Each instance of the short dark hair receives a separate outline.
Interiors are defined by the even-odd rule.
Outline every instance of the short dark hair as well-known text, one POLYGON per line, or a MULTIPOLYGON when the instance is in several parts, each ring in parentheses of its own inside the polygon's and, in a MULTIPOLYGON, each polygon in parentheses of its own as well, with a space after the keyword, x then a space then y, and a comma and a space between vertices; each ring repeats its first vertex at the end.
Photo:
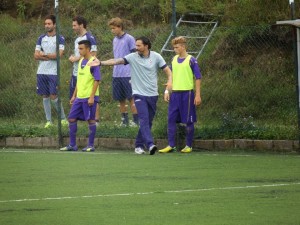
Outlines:
POLYGON ((87 25, 87 21, 84 17, 77 15, 79 16, 75 16, 73 19, 73 21, 75 21, 79 24, 77 25, 82 25, 83 23, 83 26, 86 30, 87 25))
POLYGON ((148 49, 151 49, 151 43, 150 39, 144 36, 140 36, 142 37, 136 38, 136 42, 138 40, 142 41, 143 44, 148 46, 148 49))
POLYGON ((91 42, 88 40, 82 40, 78 42, 78 45, 83 45, 81 44, 86 45, 84 46, 90 49, 91 49, 91 42))
POLYGON ((56 24, 56 17, 53 15, 49 15, 45 17, 45 20, 49 19, 52 20, 53 24, 56 24))

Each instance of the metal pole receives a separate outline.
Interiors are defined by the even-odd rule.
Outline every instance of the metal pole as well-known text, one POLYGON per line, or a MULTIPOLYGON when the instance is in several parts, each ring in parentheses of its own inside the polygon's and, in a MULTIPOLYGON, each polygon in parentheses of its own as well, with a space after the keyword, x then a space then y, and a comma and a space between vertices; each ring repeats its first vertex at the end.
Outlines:
POLYGON ((175 37, 176 37, 176 0, 172 0, 172 36, 175 37))
MULTIPOLYGON (((296 86, 296 91, 298 106, 297 105, 298 123, 298 138, 299 148, 300 146, 300 94, 299 89, 300 83, 299 72, 298 70, 300 66, 298 66, 299 64, 299 45, 297 51, 297 41, 299 41, 299 28, 297 28, 293 26, 292 28, 293 42, 294 61, 294 63, 295 77, 297 81, 296 86)), ((291 19, 294 20, 295 18, 295 9, 294 0, 289 0, 291 11, 291 19)))
POLYGON ((294 20, 295 18, 295 7, 294 0, 289 0, 291 11, 291 19, 294 20))
POLYGON ((55 7, 56 25, 56 51, 57 69, 57 88, 58 106, 58 112, 57 110, 58 118, 58 143, 59 147, 62 147, 63 143, 62 131, 61 126, 61 107, 60 88, 60 54, 59 47, 60 43, 60 38, 59 13, 59 0, 55 0, 55 7))

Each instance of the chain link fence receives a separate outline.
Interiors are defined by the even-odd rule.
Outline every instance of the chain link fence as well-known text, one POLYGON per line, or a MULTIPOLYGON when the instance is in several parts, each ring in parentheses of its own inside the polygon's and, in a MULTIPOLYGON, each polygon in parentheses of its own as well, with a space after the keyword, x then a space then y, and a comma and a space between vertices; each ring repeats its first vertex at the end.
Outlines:
MULTIPOLYGON (((293 139, 297 138, 297 101, 296 97, 292 40, 290 27, 281 27, 265 26, 261 27, 235 27, 229 28, 219 27, 213 35, 203 53, 198 60, 203 75, 202 84, 202 104, 198 109, 198 115, 199 121, 196 125, 196 138, 245 138, 286 138, 293 139), (268 135, 271 127, 272 134, 268 135)), ((27 132, 31 135, 38 134, 45 136, 56 134, 57 130, 54 128, 47 131, 43 128, 45 120, 42 97, 36 94, 36 75, 38 63, 33 57, 36 42, 39 36, 44 33, 43 20, 31 25, 25 25, 17 22, 13 23, 2 15, 0 43, 1 43, 0 62, 0 122, 5 129, 20 136, 19 131, 27 132)), ((118 103, 112 99, 112 67, 101 67, 102 80, 100 86, 100 124, 97 131, 97 136, 122 137, 134 137, 138 128, 121 128, 117 126, 121 121, 118 103)), ((69 56, 73 53, 75 36, 70 23, 62 22, 60 29, 61 35, 65 36, 65 50, 61 62, 60 94, 65 113, 68 114, 70 109, 69 100, 69 83, 72 72, 72 65, 68 60, 69 56)), ((170 25, 154 25, 150 27, 137 27, 129 26, 128 32, 135 37, 142 36, 148 36, 152 42, 152 50, 159 52, 170 32, 170 25)), ((98 44, 97 56, 102 60, 113 58, 112 43, 113 36, 104 20, 99 26, 91 25, 88 29, 96 37, 98 44)), ((158 138, 165 138, 167 134, 167 105, 163 100, 163 93, 166 76, 160 71, 159 76, 159 87, 160 97, 158 103, 158 109, 153 129, 154 136, 158 138)), ((189 43, 190 48, 198 48, 197 44, 189 43)), ((63 134, 68 136, 68 128, 63 128, 63 134)), ((166 61, 170 65, 170 56, 166 56, 166 61)), ((53 108, 53 117, 56 118, 56 113, 53 108)), ((187 30, 193 30, 194 28, 183 27, 187 30)), ((87 134, 87 129, 82 134, 87 134)))
POLYGON ((258 26, 254 27, 246 27, 218 28, 206 49, 200 60, 201 67, 205 77, 203 81, 203 97, 204 101, 202 106, 205 110, 205 113, 200 110, 200 116, 205 121, 216 121, 215 118, 219 118, 217 135, 227 133, 222 137, 228 137, 243 138, 247 132, 249 138, 269 138, 273 139, 292 138, 297 138, 297 105, 296 80, 294 68, 293 47, 293 34, 292 29, 288 27, 268 26, 258 26))

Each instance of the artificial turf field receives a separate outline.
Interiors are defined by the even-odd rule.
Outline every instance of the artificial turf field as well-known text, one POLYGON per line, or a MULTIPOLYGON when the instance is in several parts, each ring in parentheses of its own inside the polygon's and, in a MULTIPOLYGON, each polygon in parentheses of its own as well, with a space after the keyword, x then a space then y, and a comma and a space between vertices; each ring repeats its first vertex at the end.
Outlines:
POLYGON ((300 225, 300 156, 296 154, 285 155, 247 152, 194 152, 190 154, 177 153, 148 155, 136 155, 131 151, 98 151, 94 153, 68 152, 60 152, 56 150, 37 150, 3 149, 0 153, 0 225, 96 225, 100 224, 111 225, 119 225, 123 224, 138 225, 243 225, 251 224, 256 225, 300 225))

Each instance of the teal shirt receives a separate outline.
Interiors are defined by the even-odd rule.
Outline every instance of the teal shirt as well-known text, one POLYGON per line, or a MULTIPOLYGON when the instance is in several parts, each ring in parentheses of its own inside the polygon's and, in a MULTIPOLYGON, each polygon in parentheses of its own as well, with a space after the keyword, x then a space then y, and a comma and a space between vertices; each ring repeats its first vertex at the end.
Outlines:
POLYGON ((137 52, 129 54, 124 57, 125 65, 130 63, 131 69, 131 79, 132 91, 133 95, 136 94, 144 96, 158 96, 158 89, 157 80, 158 82, 157 73, 159 68, 165 69, 166 63, 162 56, 156 52, 150 51, 149 57, 144 57, 140 56, 137 52))

